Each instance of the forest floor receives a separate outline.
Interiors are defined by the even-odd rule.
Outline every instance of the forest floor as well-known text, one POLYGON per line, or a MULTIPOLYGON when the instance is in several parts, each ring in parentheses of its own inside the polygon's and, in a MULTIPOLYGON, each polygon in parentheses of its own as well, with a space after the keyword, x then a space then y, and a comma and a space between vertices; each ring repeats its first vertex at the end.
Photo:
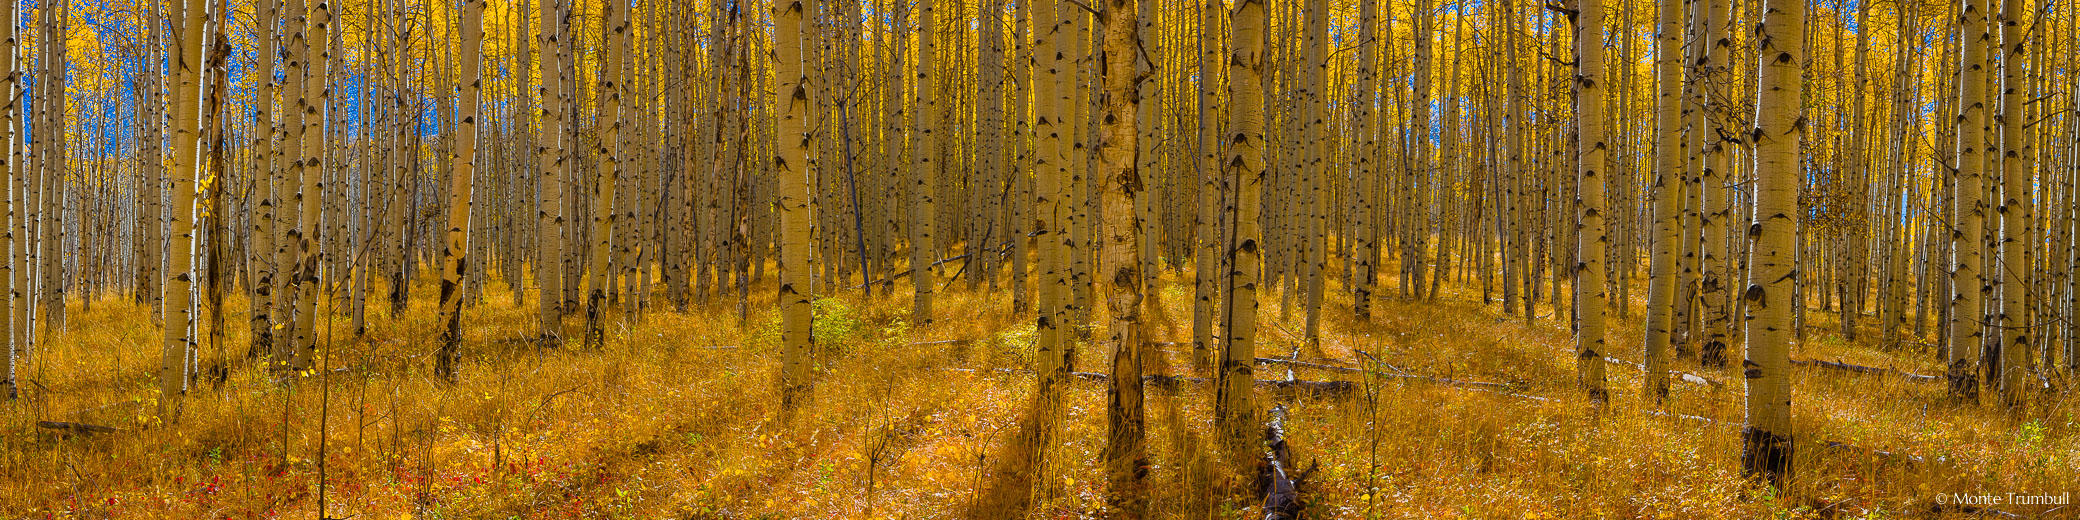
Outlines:
MULTIPOLYGON (((969 292, 963 279, 939 295, 944 318, 928 328, 911 325, 906 290, 864 301, 856 290, 815 302, 819 375, 811 402, 790 428, 777 420, 777 322, 769 284, 756 287, 743 320, 733 300, 676 312, 658 304, 637 322, 612 328, 603 351, 580 350, 574 332, 564 348, 537 350, 529 341, 536 311, 495 282, 467 315, 462 383, 438 383, 429 370, 435 319, 430 284, 400 320, 382 316, 387 304, 371 297, 369 329, 357 338, 341 316, 319 328, 333 349, 323 366, 280 385, 257 363, 244 361, 244 304, 234 299, 224 346, 202 345, 204 367, 229 359, 228 375, 199 381, 177 425, 153 420, 160 334, 149 308, 128 302, 73 303, 69 324, 23 368, 23 397, 0 405, 0 518, 314 518, 353 518, 962 518, 1024 412, 1031 388, 1031 317, 1010 314, 1007 293, 969 292), (116 432, 88 433, 36 427, 37 420, 117 427, 116 432)), ((1390 278, 1370 324, 1352 319, 1346 294, 1331 290, 1319 349, 1296 349, 1303 310, 1264 301, 1259 355, 1499 385, 1468 387, 1275 363, 1258 364, 1260 379, 1354 380, 1357 390, 1341 395, 1296 395, 1259 389, 1259 404, 1286 403, 1289 445, 1300 464, 1320 464, 1301 489, 1311 518, 1965 518, 1990 513, 1943 504, 1960 495, 2080 494, 2080 399, 2069 393, 2047 395, 2023 412, 1948 400, 1942 383, 1819 368, 1796 370, 1792 384, 1797 443, 1794 483, 1781 493, 1742 483, 1739 459, 1742 393, 1737 374, 1679 359, 1674 365, 1709 382, 1675 382, 1670 402, 1657 408, 1642 400, 1640 369, 1612 362, 1610 404, 1598 408, 1575 388, 1572 336, 1549 307, 1531 324, 1481 300, 1478 285, 1449 287, 1433 301, 1395 300, 1390 278)), ((1158 518, 1248 517, 1263 497, 1214 493, 1209 384, 1148 391, 1151 511, 1158 518)), ((1104 383, 1076 379, 1064 404, 1067 420, 1042 469, 1036 517, 1103 517, 1104 383)), ((1886 350, 1834 336, 1833 315, 1816 311, 1792 357, 1941 374, 1928 346, 1886 350)), ((1190 286, 1166 273, 1151 339, 1168 342, 1149 354, 1156 371, 1209 377, 1203 356, 1190 348, 1190 286)), ((1615 357, 1639 361, 1640 306, 1612 318, 1615 357)), ((2004 503, 1987 507, 2025 517, 2080 518, 2080 510, 2004 503)), ((1110 347, 1085 342, 1075 369, 1102 372, 1110 347)))

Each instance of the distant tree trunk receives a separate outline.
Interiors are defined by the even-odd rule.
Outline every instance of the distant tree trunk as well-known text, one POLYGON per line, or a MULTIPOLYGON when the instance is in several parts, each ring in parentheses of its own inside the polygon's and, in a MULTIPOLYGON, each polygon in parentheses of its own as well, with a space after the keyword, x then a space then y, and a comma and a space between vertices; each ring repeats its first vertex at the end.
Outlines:
POLYGON ((1598 401, 1607 400, 1603 358, 1606 346, 1604 315, 1606 305, 1605 252, 1610 240, 1605 223, 1606 212, 1604 179, 1606 147, 1603 114, 1604 71, 1602 38, 1604 14, 1601 0, 1581 0, 1575 24, 1576 89, 1575 96, 1577 124, 1579 128, 1576 201, 1578 213, 1575 223, 1578 255, 1575 271, 1575 309, 1579 325, 1577 331, 1577 385, 1598 401))
POLYGON ((778 290, 778 302, 781 307, 783 362, 780 384, 783 409, 791 412, 805 399, 811 375, 809 357, 813 339, 811 335, 810 274, 813 268, 809 261, 809 188, 806 158, 812 138, 805 121, 811 101, 808 96, 809 70, 803 49, 802 27, 804 12, 819 12, 820 0, 785 0, 774 5, 775 37, 772 57, 777 82, 773 102, 782 110, 775 120, 776 148, 773 165, 779 176, 780 255, 781 281, 778 290))
MULTIPOLYGON (((45 33, 42 43, 44 73, 36 84, 45 91, 36 102, 43 119, 33 130, 38 133, 35 143, 41 150, 36 166, 41 173, 36 244, 38 248, 37 285, 38 307, 41 317, 32 333, 39 332, 39 345, 65 330, 66 287, 61 276, 66 263, 62 257, 61 246, 67 233, 62 232, 65 215, 62 204, 70 168, 70 153, 65 129, 69 115, 67 50, 68 34, 63 26, 70 19, 69 4, 56 4, 48 7, 39 6, 45 18, 42 26, 45 33)), ((198 71, 203 58, 198 54, 195 60, 198 71)), ((199 75, 194 81, 199 85, 202 81, 199 75)))
MULTIPOLYGON (((183 20, 179 55, 175 64, 177 79, 173 102, 175 106, 170 124, 175 135, 171 247, 162 312, 167 320, 162 332, 163 346, 159 372, 158 417, 169 424, 178 421, 181 409, 181 398, 185 392, 185 371, 188 352, 196 346, 191 331, 192 237, 199 135, 202 127, 199 101, 203 45, 208 3, 203 0, 187 0, 178 19, 183 20)), ((54 242, 56 237, 46 235, 43 239, 54 242)))
POLYGON ((1729 275, 1726 263, 1729 254, 1727 224, 1733 215, 1728 186, 1732 172, 1729 158, 1733 148, 1739 147, 1738 132, 1726 130, 1733 111, 1724 100, 1728 98, 1726 75, 1732 54, 1732 25, 1727 18, 1726 0, 1701 0, 1707 3, 1707 17, 1702 38, 1705 43, 1697 64, 1705 98, 1704 157, 1701 180, 1699 223, 1701 248, 1699 304, 1702 317, 1703 339, 1699 351, 1699 363, 1705 366, 1722 366, 1726 363, 1731 328, 1735 327, 1730 314, 1732 303, 1728 298, 1727 284, 1736 281, 1729 275))
POLYGON ((1108 390, 1108 433, 1105 457, 1111 486, 1107 503, 1119 518, 1141 518, 1147 506, 1148 462, 1144 436, 1142 365, 1144 339, 1140 319, 1145 281, 1141 255, 1142 227, 1136 207, 1143 189, 1138 153, 1139 116, 1140 95, 1137 89, 1137 52, 1140 47, 1137 0, 1108 0, 1100 14, 1104 28, 1101 67, 1105 99, 1101 120, 1100 155, 1104 165, 1102 190, 1104 227, 1103 270, 1108 273, 1110 293, 1107 299, 1111 317, 1113 351, 1108 390))
POLYGON ((1351 238, 1355 243, 1352 267, 1352 313, 1362 321, 1370 321, 1372 295, 1377 278, 1376 269, 1377 254, 1373 216, 1377 185, 1374 158, 1377 144, 1373 132, 1376 117, 1374 107, 1376 96, 1374 64, 1381 42, 1376 41, 1376 0, 1360 0, 1357 44, 1360 48, 1356 71, 1356 99, 1352 105, 1356 150, 1354 154, 1357 189, 1351 210, 1356 232, 1351 238))
POLYGON ((435 365, 435 374, 451 383, 455 381, 462 333, 461 329, 462 285, 469 266, 469 231, 472 225, 473 193, 471 182, 475 175, 478 138, 477 120, 480 110, 481 74, 484 0, 465 0, 461 20, 461 75, 458 92, 458 127, 454 130, 457 143, 452 148, 449 160, 452 165, 448 180, 446 241, 442 253, 443 278, 440 292, 441 334, 435 365))
POLYGON ((1308 0, 1304 9, 1304 40, 1307 47, 1301 86, 1304 91, 1304 106, 1300 115, 1304 125, 1300 138, 1307 143, 1306 155, 1307 167, 1295 173, 1306 172, 1301 177, 1306 184, 1305 228, 1302 234, 1306 244, 1302 251, 1306 256, 1302 288, 1305 292, 1305 318, 1303 323, 1302 340, 1309 351, 1317 351, 1320 345, 1320 315, 1326 266, 1328 226, 1327 209, 1330 157, 1328 115, 1330 108, 1324 90, 1327 76, 1330 72, 1328 26, 1329 6, 1322 0, 1308 0))
POLYGON ((1753 267, 1744 297, 1751 312, 1747 335, 1747 358, 1742 365, 1747 385, 1747 423, 1743 431, 1742 473, 1752 478, 1764 478, 1781 491, 1789 481, 1795 437, 1790 412, 1789 318, 1793 307, 1800 305, 1792 296, 1798 277, 1792 258, 1797 245, 1793 227, 1800 214, 1796 195, 1801 184, 1799 149, 1804 128, 1795 122, 1799 117, 1805 34, 1805 4, 1799 0, 1769 0, 1757 29, 1760 66, 1756 81, 1758 91, 1754 130, 1757 186, 1756 219, 1749 233, 1753 246, 1753 267))
MULTIPOLYGON (((1429 233, 1427 202, 1422 198, 1429 174, 1435 169, 1435 158, 1431 156, 1431 119, 1432 43, 1429 37, 1414 38, 1414 64, 1412 113, 1408 125, 1407 137, 1412 144, 1412 164, 1405 166, 1403 174, 1406 178, 1400 187, 1403 192, 1401 218, 1400 292, 1404 298, 1414 299, 1423 297, 1424 260, 1427 256, 1425 249, 1429 233)), ((1416 0, 1414 34, 1433 35, 1433 15, 1430 0, 1416 0)))

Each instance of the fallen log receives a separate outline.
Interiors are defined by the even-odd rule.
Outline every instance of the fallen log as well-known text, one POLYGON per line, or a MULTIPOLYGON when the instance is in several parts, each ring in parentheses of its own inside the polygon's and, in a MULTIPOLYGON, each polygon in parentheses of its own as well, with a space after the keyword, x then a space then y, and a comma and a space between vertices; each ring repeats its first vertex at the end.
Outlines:
POLYGON ((84 434, 119 432, 119 428, 82 423, 55 421, 38 421, 35 425, 41 428, 70 431, 84 434))
POLYGON ((1265 498, 1262 507, 1265 520, 1292 520, 1300 518, 1304 505, 1299 496, 1299 489, 1314 468, 1295 473, 1290 470, 1293 466, 1289 447, 1284 434, 1284 423, 1287 417, 1287 407, 1282 404, 1270 409, 1270 417, 1265 428, 1265 438, 1267 446, 1265 472, 1262 477, 1265 493, 1265 498))
MULTIPOLYGON (((1355 383, 1348 381, 1267 380, 1260 379, 1255 381, 1256 385, 1282 389, 1294 389, 1322 393, 1338 394, 1352 392, 1355 388, 1355 383)), ((1144 383, 1167 388, 1175 387, 1178 383, 1211 384, 1215 379, 1170 376, 1164 375, 1148 375, 1143 377, 1144 383)), ((1108 374, 1089 372, 1070 372, 1072 376, 1095 382, 1107 382, 1111 379, 1108 374)))
POLYGON ((971 344, 973 340, 967 339, 949 339, 934 341, 909 343, 905 345, 911 347, 934 346, 954 346, 971 344))
POLYGON ((1409 379, 1459 387, 1483 388, 1506 391, 1510 387, 1506 384, 1489 382, 1466 381, 1398 372, 1386 372, 1306 362, 1281 358, 1260 358, 1255 358, 1257 363, 1278 364, 1343 373, 1368 374, 1381 377, 1409 379))
POLYGON ((1899 375, 1910 381, 1923 382, 1934 382, 1944 380, 1941 377, 1911 373, 1889 368, 1876 367, 1850 364, 1838 361, 1833 362, 1822 360, 1803 360, 1793 359, 1789 361, 1794 365, 1799 366, 1827 368, 1857 373, 1884 375, 1889 374, 1899 375))
MULTIPOLYGON (((1689 383, 1709 386, 1715 389, 1723 389, 1726 384, 1717 380, 1675 369, 1668 369, 1669 374, 1677 377, 1677 380, 1689 383)), ((1643 364, 1617 358, 1605 357, 1606 362, 1631 366, 1643 372, 1647 369, 1643 364)))
MULTIPOLYGON (((1921 464, 1927 461, 1922 457, 1908 454, 1896 453, 1877 449, 1861 447, 1837 441, 1823 441, 1822 446, 1828 449, 1866 453, 1888 461, 1896 461, 1908 464, 1921 464)), ((1940 464, 1946 464, 1947 460, 1939 457, 1936 462, 1940 464)))
POLYGON ((1258 357, 1254 359, 1256 363, 1278 364, 1329 371, 1347 373, 1365 373, 1363 369, 1306 362, 1292 359, 1280 358, 1272 358, 1258 357))

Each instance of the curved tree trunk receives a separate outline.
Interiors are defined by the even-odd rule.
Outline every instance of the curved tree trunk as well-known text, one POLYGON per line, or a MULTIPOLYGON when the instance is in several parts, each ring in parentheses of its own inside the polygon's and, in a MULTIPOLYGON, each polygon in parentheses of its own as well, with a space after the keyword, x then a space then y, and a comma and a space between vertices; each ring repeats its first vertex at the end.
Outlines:
POLYGON ((461 336, 462 284, 469 268, 469 232, 474 203, 471 182, 475 175, 478 138, 477 120, 480 110, 483 0, 465 0, 461 20, 462 30, 461 73, 457 116, 459 123, 454 136, 457 141, 451 149, 447 207, 448 215, 442 259, 443 278, 440 291, 441 333, 434 373, 450 382, 455 382, 461 336))

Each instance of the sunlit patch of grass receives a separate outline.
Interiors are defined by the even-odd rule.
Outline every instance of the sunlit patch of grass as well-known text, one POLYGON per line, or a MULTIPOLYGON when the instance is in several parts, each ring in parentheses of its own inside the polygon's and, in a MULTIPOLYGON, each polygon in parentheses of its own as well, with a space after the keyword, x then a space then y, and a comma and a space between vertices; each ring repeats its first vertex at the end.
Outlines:
MULTIPOLYGON (((777 411, 778 321, 770 281, 754 286, 743 317, 730 296, 674 313, 659 295, 640 322, 614 322, 603 350, 537 349, 535 304, 495 282, 465 318, 463 381, 451 387, 429 374, 436 314, 429 298, 393 319, 379 296, 371 298, 368 333, 356 337, 341 309, 321 308, 327 365, 284 384, 245 354, 244 300, 231 297, 226 340, 202 346, 201 366, 227 366, 220 377, 198 380, 176 425, 155 419, 159 332, 147 307, 111 299, 73 310, 71 329, 53 336, 24 368, 24 398, 7 404, 0 440, 0 513, 22 517, 227 518, 311 517, 317 509, 321 458, 328 516, 463 518, 962 518, 1027 411, 1035 383, 1032 368, 1033 319, 1009 312, 1009 295, 947 287, 928 326, 911 315, 908 292, 870 298, 849 290, 813 300, 818 377, 810 401, 785 425, 777 411), (71 436, 32 426, 39 419, 121 427, 117 433, 71 436)), ((1793 377, 1798 479, 1782 492, 1743 483, 1738 464, 1742 399, 1739 374, 1677 359, 1677 367, 1727 383, 1724 389, 1676 382, 1669 402, 1656 408, 1644 401, 1636 368, 1610 364, 1611 402, 1598 408, 1575 389, 1572 339, 1565 316, 1542 301, 1533 323, 1481 302, 1479 279, 1456 280, 1432 302, 1395 299, 1389 272, 1369 322, 1351 316, 1347 291, 1327 290, 1318 349, 1305 349, 1303 312, 1279 321, 1275 293, 1266 293, 1260 357, 1298 354, 1304 360, 1507 385, 1507 392, 1478 391, 1404 379, 1260 364, 1259 377, 1357 381, 1361 390, 1348 397, 1257 395, 1291 407, 1287 433, 1300 464, 1319 463, 1304 492, 1314 515, 1349 518, 1926 518, 1937 493, 2069 491, 2080 478, 2080 420, 2070 394, 2019 411, 1949 401, 1941 385, 1835 371, 1799 370, 1793 377)), ((1261 497, 1211 495, 1224 471, 1212 445, 1211 387, 1186 385, 1148 391, 1151 511, 1162 518, 1248 517, 1261 497)), ((1060 434, 1046 453, 1034 512, 1045 517, 1102 517, 1105 386, 1078 378, 1069 382, 1060 434)), ((1150 364, 1171 375, 1211 378, 1209 363, 1190 347, 1189 266, 1154 287, 1167 308, 1152 318, 1150 364)), ((1931 351, 1877 348, 1868 321, 1855 342, 1838 339, 1831 314, 1810 310, 1809 337, 1793 355, 1937 374, 1931 351)), ((1639 360, 1639 319, 1612 319, 1612 357, 1639 360)), ((1111 352, 1102 333, 1078 344, 1078 371, 1103 371, 1111 352)))

